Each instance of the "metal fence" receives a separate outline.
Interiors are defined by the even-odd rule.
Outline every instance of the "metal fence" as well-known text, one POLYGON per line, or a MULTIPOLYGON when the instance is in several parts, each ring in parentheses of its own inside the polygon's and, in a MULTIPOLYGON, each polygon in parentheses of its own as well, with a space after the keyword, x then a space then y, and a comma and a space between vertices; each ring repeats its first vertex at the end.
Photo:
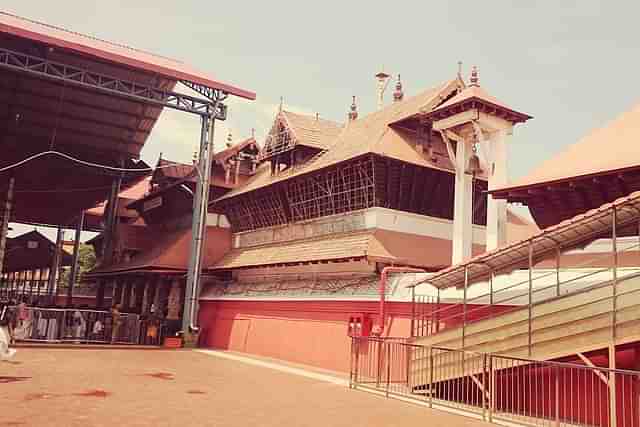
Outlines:
POLYGON ((17 314, 18 308, 14 306, 10 308, 10 313, 14 320, 13 336, 16 341, 29 342, 56 343, 70 342, 81 343, 107 343, 130 344, 161 345, 164 332, 164 325, 158 320, 141 318, 139 314, 122 313, 120 325, 114 338, 114 326, 111 312, 96 310, 44 308, 28 307, 22 317, 17 314))
POLYGON ((640 372, 608 369, 575 364, 533 360, 411 344, 400 339, 391 340, 367 337, 352 337, 350 387, 370 389, 383 393, 388 397, 397 397, 419 401, 430 407, 447 407, 474 413, 488 421, 504 421, 533 426, 586 426, 609 427, 640 427, 640 372))

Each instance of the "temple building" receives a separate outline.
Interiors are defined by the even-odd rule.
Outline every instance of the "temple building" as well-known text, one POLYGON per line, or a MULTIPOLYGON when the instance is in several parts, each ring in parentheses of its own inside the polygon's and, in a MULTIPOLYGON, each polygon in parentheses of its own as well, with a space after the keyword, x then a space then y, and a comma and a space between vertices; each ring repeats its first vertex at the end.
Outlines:
POLYGON ((302 115, 280 108, 258 158, 260 163, 251 179, 212 202, 212 208, 224 214, 230 224, 231 240, 229 253, 208 264, 209 283, 203 287, 200 303, 201 342, 205 345, 248 352, 345 371, 350 333, 409 336, 412 298, 406 287, 412 283, 411 275, 391 276, 388 283, 379 283, 387 266, 399 271, 434 272, 500 244, 525 238, 537 232, 537 227, 526 219, 506 209, 506 203, 487 200, 486 189, 498 186, 506 177, 506 145, 514 126, 531 118, 502 104, 480 87, 475 69, 468 86, 460 76, 410 97, 405 97, 399 76, 392 103, 364 116, 359 115, 355 97, 344 124, 313 116, 302 115))
MULTIPOLYGON (((99 266, 86 275, 86 279, 96 284, 96 306, 105 308, 105 298, 111 297, 111 301, 121 303, 124 311, 143 314, 148 312, 152 304, 165 314, 167 320, 171 323, 169 332, 176 332, 179 328, 185 291, 185 277, 189 258, 191 235, 191 220, 197 173, 194 165, 183 164, 160 158, 152 175, 140 183, 144 188, 134 188, 120 194, 118 198, 122 203, 117 210, 117 219, 110 253, 104 253, 103 233, 89 242, 94 245, 99 261, 99 266), (133 199, 126 197, 136 194, 133 199)), ((254 139, 248 138, 214 155, 209 197, 213 199, 244 183, 254 173, 258 149, 254 139)), ((208 212, 207 224, 205 260, 210 263, 218 260, 229 250, 231 241, 229 225, 225 217, 212 208, 208 212)))

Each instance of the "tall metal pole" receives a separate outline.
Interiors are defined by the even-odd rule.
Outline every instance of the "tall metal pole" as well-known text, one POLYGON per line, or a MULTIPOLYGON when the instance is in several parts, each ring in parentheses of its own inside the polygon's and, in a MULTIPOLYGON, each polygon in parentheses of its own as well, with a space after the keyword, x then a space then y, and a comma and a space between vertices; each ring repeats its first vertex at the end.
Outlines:
POLYGON ((197 331, 196 319, 199 285, 202 266, 202 251, 206 230, 207 212, 211 173, 211 164, 213 148, 215 117, 202 116, 200 146, 200 154, 197 167, 198 171, 198 179, 194 196, 193 210, 191 250, 186 284, 182 328, 185 337, 193 331, 197 331))
MULTIPOLYGON (((15 178, 11 177, 9 180, 4 207, 1 218, 0 233, 0 276, 2 276, 4 272, 4 261, 6 249, 6 245, 7 237, 13 202, 13 195, 15 182, 15 178)), ((3 280, 3 287, 5 283, 3 280)))
MULTIPOLYGON (((107 217, 103 232, 103 244, 102 265, 108 265, 111 263, 113 254, 113 246, 114 234, 117 222, 118 197, 119 195, 122 182, 122 175, 120 175, 113 179, 111 191, 108 203, 107 217)), ((119 166, 124 166, 122 161, 119 166)))
POLYGON ((556 296, 560 296, 560 267, 561 255, 561 251, 559 246, 557 246, 556 249, 556 296))
POLYGON ((72 264, 68 282, 68 289, 66 303, 67 307, 72 306, 73 302, 73 288, 75 284, 78 274, 78 261, 80 242, 81 233, 83 228, 85 211, 82 211, 78 219, 76 226, 75 235, 72 264))
POLYGON ((463 316, 462 339, 462 348, 464 351, 465 345, 465 341, 467 318, 467 299, 468 277, 468 267, 469 266, 465 265, 464 270, 464 279, 463 302, 463 316))
POLYGON ((613 310, 612 315, 612 337, 613 343, 615 346, 616 334, 617 312, 617 286, 618 276, 617 272, 618 264, 617 237, 617 211, 616 206, 613 206, 612 211, 612 241, 613 263, 613 267, 612 272, 613 276, 612 285, 612 306, 613 310))
POLYGON ((532 282, 533 254, 533 246, 532 241, 529 241, 528 272, 528 352, 529 358, 532 354, 532 302, 533 286, 532 282))

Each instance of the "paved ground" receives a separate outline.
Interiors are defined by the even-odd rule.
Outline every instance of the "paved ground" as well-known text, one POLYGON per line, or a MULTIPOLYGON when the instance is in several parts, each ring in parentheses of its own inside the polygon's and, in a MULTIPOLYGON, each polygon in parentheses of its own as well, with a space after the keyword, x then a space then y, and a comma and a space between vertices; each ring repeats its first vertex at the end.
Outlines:
POLYGON ((0 362, 0 426, 259 426, 264 427, 279 426, 369 426, 436 426, 456 427, 489 425, 479 421, 353 390, 338 384, 187 350, 94 350, 21 348, 13 362, 0 362))

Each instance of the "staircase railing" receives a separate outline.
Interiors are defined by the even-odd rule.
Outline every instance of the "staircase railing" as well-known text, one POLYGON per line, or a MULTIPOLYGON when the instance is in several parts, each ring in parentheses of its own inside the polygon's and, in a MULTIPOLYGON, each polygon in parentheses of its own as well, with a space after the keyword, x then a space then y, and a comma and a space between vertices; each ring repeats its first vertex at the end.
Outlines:
MULTIPOLYGON (((415 294, 412 299, 413 308, 412 337, 430 336, 454 328, 465 327, 473 323, 506 314, 528 305, 532 306, 558 298, 577 293, 594 287, 606 285, 611 286, 618 282, 640 274, 640 261, 637 267, 620 267, 616 265, 617 259, 632 251, 638 251, 640 244, 634 243, 612 254, 602 254, 591 257, 569 269, 533 270, 531 278, 500 286, 495 285, 493 277, 488 283, 489 292, 475 296, 455 299, 456 303, 451 303, 451 299, 441 298, 441 291, 438 291, 437 303, 435 307, 425 308, 424 303, 432 304, 432 301, 425 301, 415 294), (612 267, 593 267, 607 263, 612 267)), ((482 285, 478 284, 469 289, 477 289, 482 285)), ((617 300, 621 295, 611 297, 617 300)))
POLYGON ((507 422, 535 426, 587 426, 610 427, 640 427, 640 372, 549 361, 542 361, 413 344, 401 339, 392 340, 369 337, 353 337, 351 347, 350 387, 378 392, 386 396, 412 400, 433 408, 448 408, 465 411, 490 422, 507 422))

